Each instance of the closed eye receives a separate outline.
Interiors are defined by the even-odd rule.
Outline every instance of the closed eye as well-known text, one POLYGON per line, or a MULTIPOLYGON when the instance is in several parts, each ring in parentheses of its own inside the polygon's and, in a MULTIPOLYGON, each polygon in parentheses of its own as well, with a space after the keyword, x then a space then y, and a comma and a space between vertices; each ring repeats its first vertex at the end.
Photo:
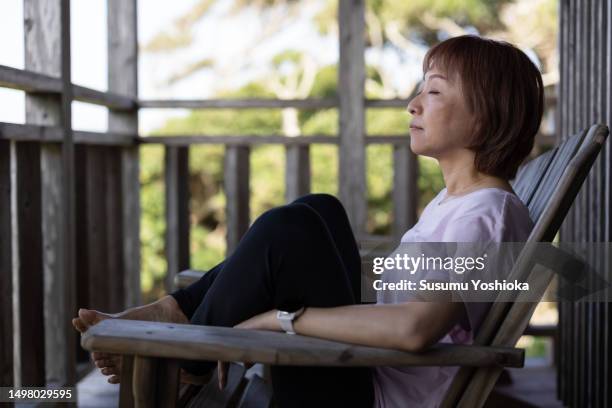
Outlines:
POLYGON ((427 93, 431 94, 438 94, 441 92, 435 91, 431 91, 427 93))

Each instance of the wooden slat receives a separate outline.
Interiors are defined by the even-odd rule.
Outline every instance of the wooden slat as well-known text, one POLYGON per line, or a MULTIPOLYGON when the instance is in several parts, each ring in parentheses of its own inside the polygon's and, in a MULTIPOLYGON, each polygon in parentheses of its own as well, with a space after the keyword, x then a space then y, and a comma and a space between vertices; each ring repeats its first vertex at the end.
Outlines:
POLYGON ((84 144, 104 146, 104 145, 113 146, 134 146, 136 137, 131 134, 108 132, 104 133, 98 132, 78 131, 74 131, 74 142, 80 144, 84 144))
POLYGON ((0 323, 0 387, 13 386, 13 313, 12 250, 11 242, 13 233, 11 215, 11 149, 10 142, 0 140, 0 315, 4 317, 0 323))
MULTIPOLYGON (((30 93, 50 93, 59 94, 63 92, 63 87, 62 80, 58 77, 43 74, 36 72, 28 71, 0 65, 0 87, 15 89, 24 91, 30 93)), ((71 85, 71 91, 74 99, 82 102, 96 104, 108 107, 117 110, 133 110, 137 108, 136 100, 128 97, 110 92, 104 92, 77 85, 71 85)))
POLYGON ((263 379, 258 375, 254 374, 251 378, 248 383, 238 405, 238 408, 269 408, 272 403, 272 391, 269 385, 265 383, 263 379))
MULTIPOLYGON (((108 128, 112 134, 130 135, 120 154, 120 170, 122 199, 121 204, 123 235, 121 242, 123 261, 123 268, 124 303, 126 307, 140 305, 140 193, 139 170, 139 151, 134 139, 138 133, 138 112, 135 103, 128 106, 110 106, 108 128)), ((108 0, 107 22, 108 34, 108 83, 109 91, 125 96, 131 100, 137 99, 138 91, 138 79, 137 0, 108 0)))
MULTIPOLYGON (((612 124, 612 116, 611 112, 612 106, 610 102, 612 85, 612 39, 612 6, 607 2, 603 2, 603 8, 602 13, 604 21, 604 27, 602 27, 602 48, 601 53, 604 58, 600 74, 603 78, 602 88, 604 92, 602 109, 605 123, 612 124)), ((612 242, 612 148, 611 143, 607 143, 605 147, 602 170, 602 177, 603 197, 601 203, 604 213, 602 217, 603 223, 603 241, 612 242)), ((602 366, 600 374, 602 384, 609 384, 612 380, 612 351, 610 345, 612 341, 612 303, 600 304, 601 310, 600 316, 602 351, 600 355, 602 366)), ((612 391, 609 387, 603 386, 601 392, 601 406, 612 406, 612 391)), ((612 271, 612 265, 606 264, 604 270, 612 271)), ((609 272, 607 278, 608 282, 612 281, 612 273, 609 272)))
MULTIPOLYGON (((62 90, 62 82, 59 78, 35 72, 0 65, 0 86, 2 87, 15 89, 33 93, 60 93, 62 90)), ((59 77, 59 72, 57 74, 59 77)))
MULTIPOLYGON (((62 330, 65 320, 69 320, 73 316, 63 309, 66 297, 73 296, 73 292, 68 294, 66 282, 69 278, 66 273, 68 269, 65 257, 61 255, 66 244, 63 229, 62 206, 64 201, 62 194, 63 157, 60 145, 44 146, 44 152, 41 156, 42 192, 42 225, 43 247, 43 266, 45 299, 44 312, 46 349, 45 351, 47 380, 62 384, 66 383, 66 374, 70 368, 65 365, 69 362, 62 355, 74 352, 74 344, 68 345, 66 331, 62 330)), ((74 328, 69 337, 74 338, 74 328)))
POLYGON ((393 192, 394 235, 399 237, 415 224, 417 219, 418 191, 418 163, 417 156, 411 151, 409 146, 395 146, 393 152, 393 167, 394 171, 393 192))
POLYGON ((174 324, 114 319, 109 319, 98 324, 86 332, 81 341, 82 346, 91 351, 102 351, 167 358, 255 362, 280 365, 339 366, 366 366, 403 365, 452 366, 456 365, 477 366, 497 365, 502 366, 523 366, 523 350, 503 347, 499 348, 444 344, 439 344, 426 351, 419 353, 412 353, 395 350, 354 345, 315 338, 276 332, 218 327, 174 324))
MULTIPOLYGON (((556 111, 556 120, 555 125, 557 144, 559 144, 565 139, 567 130, 568 106, 569 102, 567 97, 568 71, 567 57, 568 43, 568 6, 567 2, 560 2, 558 7, 559 17, 559 72, 560 78, 557 86, 558 100, 556 111)), ((566 368, 566 360, 561 358, 561 350, 567 338, 564 327, 568 319, 564 319, 565 313, 565 306, 564 302, 558 302, 557 307, 559 316, 557 338, 557 344, 554 350, 554 360, 557 364, 556 388, 557 390, 556 396, 560 401, 565 387, 564 378, 564 372, 566 368)), ((565 234, 566 223, 562 225, 559 233, 561 237, 565 234)))
POLYGON ((120 388, 119 399, 119 408, 130 408, 134 407, 133 384, 134 360, 134 356, 124 355, 121 358, 120 388))
MULTIPOLYGON (((57 126, 44 126, 32 124, 22 124, 0 123, 0 140, 51 142, 55 143, 62 142, 63 138, 63 131, 61 127, 57 126)), ((73 131, 74 143, 82 144, 101 145, 115 145, 134 146, 136 141, 136 135, 117 133, 106 133, 83 131, 73 131)))
MULTIPOLYGON (((177 146, 186 146, 194 144, 221 144, 234 146, 237 145, 246 145, 251 146, 265 144, 276 144, 290 146, 298 145, 303 146, 314 144, 339 144, 340 139, 332 135, 317 135, 290 137, 279 135, 271 135, 267 136, 255 135, 225 135, 221 136, 209 135, 171 135, 167 136, 160 136, 140 137, 137 141, 143 144, 159 144, 177 146)), ((365 136, 365 144, 389 144, 401 146, 409 146, 410 142, 409 138, 404 135, 377 135, 377 136, 365 136)), ((2 135, 0 127, 0 136, 2 135)))
MULTIPOLYGON (((87 157, 86 146, 81 145, 77 145, 75 149, 75 216, 76 220, 75 231, 75 248, 76 254, 75 258, 76 300, 77 307, 89 307, 89 292, 90 288, 89 279, 88 243, 87 210, 87 187, 89 183, 87 177, 87 168, 86 163, 87 157)), ((77 344, 77 362, 90 364, 90 358, 88 353, 77 344)))
MULTIPOLYGON (((575 55, 576 47, 576 27, 575 20, 576 1, 573 0, 568 3, 560 3, 561 9, 565 8, 566 18, 567 44, 564 48, 566 61, 565 65, 567 70, 565 87, 566 91, 564 95, 565 101, 561 101, 565 107, 564 116, 565 114, 563 134, 563 140, 567 139, 575 130, 575 102, 576 88, 575 71, 576 59, 575 55)), ((568 302, 561 302, 560 318, 562 323, 562 349, 569 350, 573 341, 573 306, 568 302)), ((564 381, 565 386, 561 389, 561 395, 564 402, 569 403, 571 396, 572 385, 574 382, 572 378, 573 372, 573 352, 568 357, 567 353, 561 360, 561 369, 563 373, 564 381)), ((574 209, 572 208, 564 225, 565 229, 561 231, 561 239, 572 241, 572 229, 574 222, 574 209)), ((560 27, 560 33, 564 28, 560 27)))
POLYGON ((121 149, 116 147, 104 148, 105 162, 105 167, 97 170, 105 172, 106 194, 103 201, 105 201, 105 215, 107 222, 106 236, 107 242, 106 244, 107 252, 106 256, 108 268, 106 275, 109 283, 109 290, 108 294, 110 309, 118 311, 126 308, 125 301, 126 296, 125 291, 125 266, 123 241, 125 236, 125 230, 123 220, 122 208, 123 198, 121 164, 121 149))
MULTIPOLYGON (((42 145, 39 149, 39 158, 33 164, 39 184, 42 169, 44 178, 36 194, 41 204, 37 209, 40 225, 34 233, 41 233, 39 240, 42 246, 42 267, 28 272, 43 284, 43 322, 44 328, 43 349, 39 352, 44 361, 38 363, 46 373, 42 385, 47 383, 70 384, 76 380, 76 365, 73 351, 75 342, 74 329, 70 327, 69 318, 74 313, 73 248, 72 166, 73 162, 71 125, 70 44, 69 30, 70 24, 69 2, 64 0, 46 4, 31 0, 25 0, 24 4, 25 40, 25 69, 46 75, 59 78, 61 94, 26 94, 26 123, 41 126, 59 127, 62 145, 42 145)), ((37 344, 28 344, 22 335, 21 340, 22 354, 22 368, 24 375, 26 368, 23 356, 31 351, 30 347, 37 344)), ((27 318, 20 315, 21 321, 30 322, 34 312, 27 318)), ((23 262, 29 254, 20 254, 19 264, 23 262)), ((20 280, 20 285, 30 285, 29 279, 20 280)), ((20 239, 23 231, 19 228, 20 239)))
POLYGON ((17 245, 18 257, 16 261, 19 284, 19 302, 18 317, 15 322, 15 329, 18 333, 18 359, 15 364, 17 378, 15 383, 31 386, 42 386, 46 385, 45 368, 45 353, 44 320, 40 317, 44 315, 43 278, 42 272, 43 266, 42 253, 40 147, 37 143, 16 143, 15 156, 16 173, 14 186, 16 195, 17 239, 12 241, 17 245))
POLYGON ((99 310, 113 312, 120 311, 111 309, 112 303, 110 297, 111 285, 109 280, 108 257, 108 244, 109 244, 106 200, 100 198, 106 197, 108 188, 106 165, 107 147, 86 147, 86 218, 87 234, 86 238, 87 254, 87 269, 89 288, 89 294, 88 307, 99 310))
POLYGON ((310 150, 308 145, 288 145, 286 148, 286 176, 285 200, 288 203, 310 192, 310 150))
POLYGON ((540 184, 549 166, 557 152, 558 148, 556 147, 521 166, 518 171, 515 179, 512 184, 512 186, 515 192, 526 206, 530 203, 534 193, 540 184))
POLYGON ((156 381, 157 359, 140 356, 134 356, 132 384, 135 408, 141 408, 156 407, 156 388, 157 386, 156 381))
POLYGON ((206 408, 223 408, 236 406, 236 402, 242 389, 243 391, 245 370, 244 366, 235 363, 231 363, 228 369, 226 386, 222 391, 218 387, 218 381, 217 370, 215 370, 210 381, 202 387, 200 391, 187 406, 189 408, 208 407, 206 408))
POLYGON ((165 206, 166 220, 165 249, 167 264, 167 272, 165 283, 167 293, 173 291, 175 276, 181 271, 189 268, 190 258, 189 236, 190 232, 189 217, 189 149, 185 147, 165 147, 165 206))
POLYGON ((273 99, 252 98, 248 99, 218 99, 196 100, 143 100, 139 101, 140 108, 171 108, 194 109, 242 109, 265 108, 288 108, 290 107, 304 109, 323 109, 334 108, 338 106, 338 101, 334 98, 316 99, 318 98, 300 99, 273 99))
POLYGON ((231 254, 236 247, 239 241, 248 228, 249 224, 249 203, 250 195, 249 191, 250 169, 250 150, 248 146, 227 146, 224 161, 224 185, 226 197, 226 209, 227 231, 226 237, 227 245, 227 255, 231 254))
POLYGON ((352 227, 356 234, 365 231, 367 216, 366 189, 365 149, 364 96, 365 64, 364 57, 365 6, 363 0, 347 0, 339 2, 338 7, 339 42, 340 48, 339 75, 339 119, 340 123, 339 170, 339 197, 345 208, 352 227))
POLYGON ((106 92, 92 89, 76 85, 72 85, 72 90, 73 96, 75 100, 82 102, 100 105, 116 111, 133 111, 137 109, 137 104, 136 100, 130 97, 111 92, 106 92))
MULTIPOLYGON (((177 360, 160 359, 152 358, 138 355, 133 358, 132 379, 131 389, 135 408, 172 408, 176 407, 178 397, 179 379, 179 366, 177 360)), ((129 397, 124 397, 121 401, 121 405, 125 405, 129 397)))
MULTIPOLYGON (((274 108, 323 109, 336 108, 339 106, 338 99, 332 98, 284 99, 271 99, 251 98, 249 99, 215 99, 193 100, 182 99, 172 100, 140 100, 139 103, 140 108, 151 108, 158 109, 163 108, 174 109, 178 108, 187 109, 241 109, 274 108)), ((364 99, 364 105, 368 108, 405 108, 411 98, 395 98, 391 99, 364 99)))
POLYGON ((0 123, 0 139, 7 140, 30 142, 36 141, 45 142, 60 142, 63 136, 61 128, 54 126, 40 126, 29 124, 24 124, 0 123))
POLYGON ((573 136, 561 145, 555 155, 554 160, 548 167, 543 179, 540 181, 541 187, 534 192, 533 197, 528 204, 532 221, 537 222, 546 205, 552 193, 556 187, 564 169, 565 169, 572 158, 575 155, 586 132, 586 130, 573 136))

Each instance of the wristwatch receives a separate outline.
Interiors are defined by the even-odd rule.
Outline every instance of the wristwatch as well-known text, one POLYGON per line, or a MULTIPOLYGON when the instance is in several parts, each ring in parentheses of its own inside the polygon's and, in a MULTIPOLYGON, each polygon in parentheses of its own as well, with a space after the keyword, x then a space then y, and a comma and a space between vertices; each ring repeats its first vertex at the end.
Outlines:
POLYGON ((303 307, 294 312, 281 311, 281 310, 277 311, 277 318, 282 328, 286 333, 291 334, 296 334, 294 330, 293 323, 304 311, 306 307, 303 307))

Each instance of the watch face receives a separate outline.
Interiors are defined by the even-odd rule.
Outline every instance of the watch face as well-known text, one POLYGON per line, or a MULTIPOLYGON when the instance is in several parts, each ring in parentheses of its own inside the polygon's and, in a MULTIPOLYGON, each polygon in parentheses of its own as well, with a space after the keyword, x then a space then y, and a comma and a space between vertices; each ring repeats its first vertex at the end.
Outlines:
POLYGON ((284 311, 279 311, 278 316, 278 318, 285 319, 291 318, 292 313, 284 311))

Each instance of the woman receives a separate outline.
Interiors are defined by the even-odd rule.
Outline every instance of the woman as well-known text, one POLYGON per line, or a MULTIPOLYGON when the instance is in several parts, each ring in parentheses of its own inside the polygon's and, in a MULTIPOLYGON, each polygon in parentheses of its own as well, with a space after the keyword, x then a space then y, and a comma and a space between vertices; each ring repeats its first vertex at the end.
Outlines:
MULTIPOLYGON (((288 205, 269 210, 255 221, 231 256, 203 276, 199 281, 152 304, 111 316, 82 308, 73 324, 81 332, 102 319, 115 317, 282 331, 292 330, 300 334, 365 345, 417 351, 439 342, 471 343, 487 307, 461 302, 423 302, 405 301, 392 293, 380 293, 376 304, 358 304, 360 291, 360 259, 356 243, 342 205, 332 195, 306 195, 288 205), (277 310, 289 312, 300 311, 289 324, 286 318, 277 316, 277 310)), ((424 82, 407 107, 411 116, 411 148, 414 153, 436 158, 439 162, 446 186, 425 208, 418 223, 402 236, 402 242, 486 242, 525 241, 533 225, 525 206, 514 193, 508 181, 514 177, 518 167, 531 150, 543 112, 543 87, 540 73, 526 55, 510 44, 472 36, 462 36, 447 40, 430 49, 423 62, 424 82)), ((271 371, 275 399, 280 406, 323 406, 382 407, 437 406, 456 368, 426 367, 353 367, 347 368, 274 366, 271 371)), ((112 382, 118 382, 117 358, 101 353, 93 353, 97 364, 112 382)), ((210 372, 216 365, 211 362, 194 362, 183 366, 188 372, 199 374, 210 372)), ((224 365, 219 364, 222 383, 224 379, 224 365)))

